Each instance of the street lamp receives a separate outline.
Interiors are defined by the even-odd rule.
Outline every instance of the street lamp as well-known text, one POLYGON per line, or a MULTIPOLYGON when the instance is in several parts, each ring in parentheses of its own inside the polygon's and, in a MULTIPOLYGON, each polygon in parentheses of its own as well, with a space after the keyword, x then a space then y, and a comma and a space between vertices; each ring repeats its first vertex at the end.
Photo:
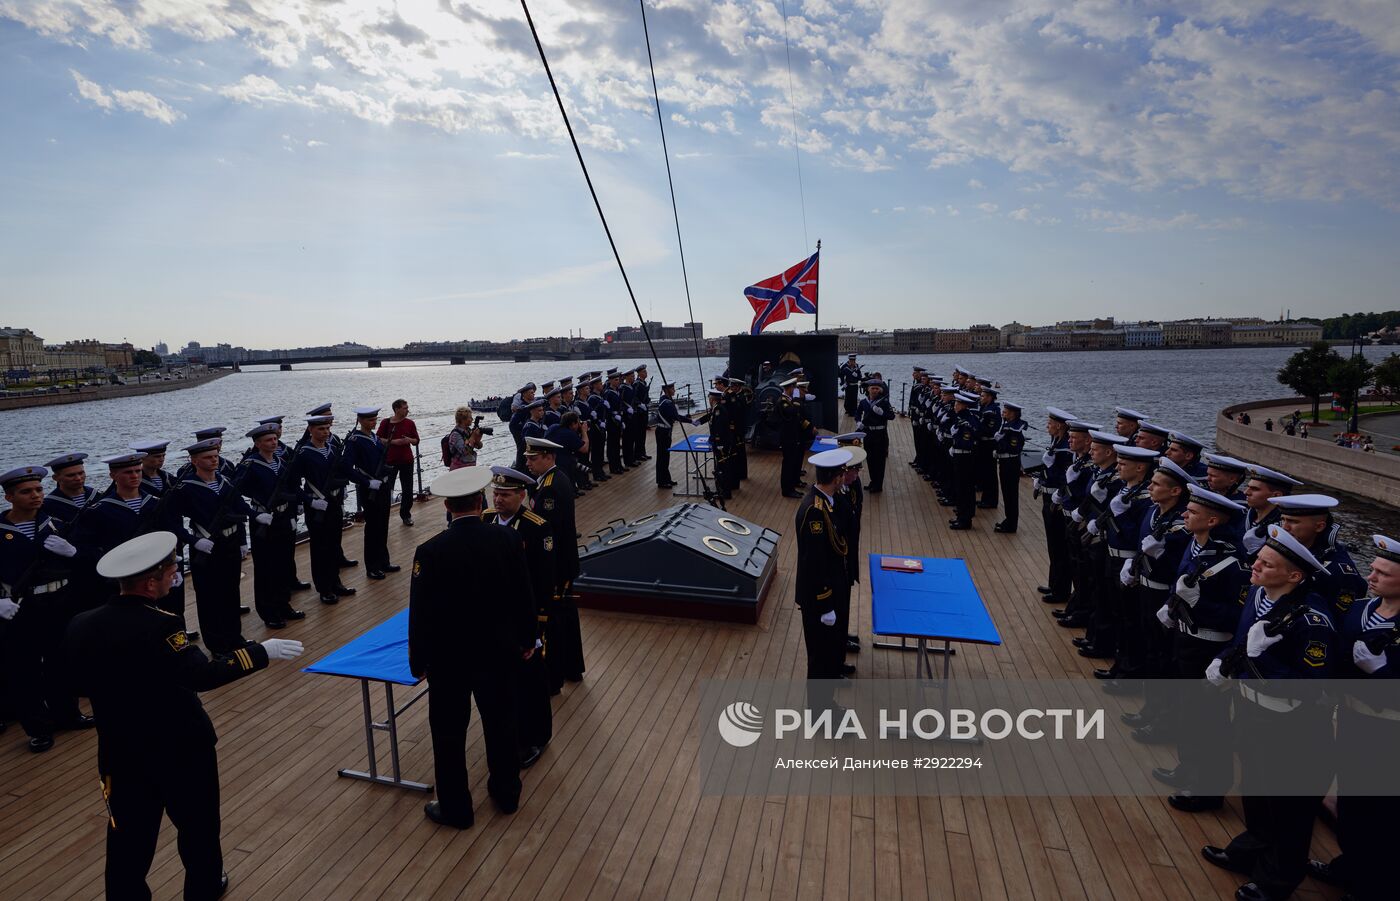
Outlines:
MULTIPOLYGON (((1353 394, 1352 403, 1352 408, 1348 431, 1352 434, 1358 434, 1359 408, 1361 386, 1357 386, 1353 394)), ((1350 359, 1354 361, 1361 355, 1360 345, 1359 326, 1353 334, 1350 359)))

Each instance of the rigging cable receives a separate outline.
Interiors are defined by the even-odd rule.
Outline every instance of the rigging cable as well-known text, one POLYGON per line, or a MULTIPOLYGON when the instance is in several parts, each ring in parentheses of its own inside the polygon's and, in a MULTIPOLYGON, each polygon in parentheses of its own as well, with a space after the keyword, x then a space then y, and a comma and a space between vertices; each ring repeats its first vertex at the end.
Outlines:
POLYGON ((800 160, 800 149, 797 130, 797 120, 793 82, 790 47, 788 32, 788 19, 786 9, 786 0, 782 0, 781 6, 782 10, 785 50, 788 76, 788 91, 791 114, 793 139, 804 237, 804 255, 808 252, 805 250, 811 246, 808 236, 805 200, 800 160))
MULTIPOLYGON (((521 0, 521 5, 564 124, 590 193, 631 302, 637 315, 658 373, 664 384, 667 380, 629 278, 599 200, 565 107, 535 24, 529 10, 527 0, 521 0)), ((702 467, 697 467, 697 473, 706 499, 723 509, 723 503, 716 492, 711 492, 702 467)), ((679 422, 683 437, 689 438, 684 422, 679 422)))
POLYGON ((655 105, 672 205, 687 305, 694 349, 701 388, 705 390, 706 381, 703 371, 703 364, 697 335, 694 328, 695 319, 689 286, 676 198, 672 176, 668 148, 665 134, 663 116, 660 104, 645 8, 646 0, 639 0, 655 105))

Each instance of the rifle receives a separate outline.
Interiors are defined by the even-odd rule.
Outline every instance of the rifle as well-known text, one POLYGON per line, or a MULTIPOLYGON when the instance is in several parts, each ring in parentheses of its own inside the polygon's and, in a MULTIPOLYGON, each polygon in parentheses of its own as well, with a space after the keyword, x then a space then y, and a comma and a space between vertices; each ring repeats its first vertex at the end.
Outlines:
MULTIPOLYGON (((1198 629, 1191 612, 1191 606, 1179 595, 1174 587, 1167 601, 1168 613, 1171 618, 1184 624, 1190 633, 1195 634, 1198 629)), ((1181 580, 1185 587, 1191 588, 1196 586, 1207 568, 1210 561, 1206 560, 1197 562, 1191 571, 1184 575, 1181 580)))
MULTIPOLYGON (((1279 602, 1259 621, 1265 624, 1264 629, 1265 634, 1272 637, 1282 634, 1306 613, 1308 608, 1301 600, 1289 600, 1279 602)), ((1262 680, 1263 677, 1253 660, 1249 658, 1246 644, 1242 643, 1230 649, 1221 659, 1221 675, 1233 677, 1246 667, 1253 678, 1262 680)))
MULTIPOLYGON (((44 563, 47 551, 40 541, 38 554, 24 571, 15 584, 11 598, 17 605, 22 604, 25 596, 32 587, 34 579, 44 563)), ((55 528, 55 534, 62 538, 65 531, 76 537, 76 526, 88 511, 111 492, 110 484, 107 489, 100 491, 95 490, 91 498, 80 508, 75 516, 59 529, 55 528)))
MULTIPOLYGON (((1153 525, 1150 535, 1155 541, 1160 542, 1164 541, 1167 532, 1174 523, 1172 518, 1170 514, 1158 518, 1158 523, 1153 525)), ((1133 565, 1130 571, 1132 576, 1136 580, 1140 579, 1145 564, 1146 553, 1140 550, 1133 559, 1133 565)))
MULTIPOLYGON (((296 460, 294 454, 288 454, 286 459, 281 461, 277 480, 269 499, 269 507, 267 512, 275 518, 279 515, 276 510, 278 502, 286 493, 287 480, 295 467, 296 460)), ((258 523, 254 528, 254 532, 260 539, 265 536, 268 527, 258 523)))
POLYGON ((1370 652, 1374 654, 1382 654, 1391 649, 1400 646, 1400 629, 1375 629, 1363 634, 1360 640, 1364 643, 1370 652))
POLYGON ((221 492, 218 505, 210 521, 209 535, 203 536, 213 541, 213 534, 221 529, 221 525, 227 517, 229 505, 234 497, 241 497, 241 485, 248 469, 251 465, 251 461, 244 459, 235 469, 233 475, 229 478, 230 488, 227 492, 221 492))

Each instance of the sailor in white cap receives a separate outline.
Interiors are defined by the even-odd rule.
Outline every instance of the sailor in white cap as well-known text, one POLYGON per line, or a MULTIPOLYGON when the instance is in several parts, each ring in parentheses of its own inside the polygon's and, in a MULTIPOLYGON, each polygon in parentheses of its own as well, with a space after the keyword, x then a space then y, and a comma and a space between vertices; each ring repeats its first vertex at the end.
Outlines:
POLYGON ((178 833, 178 851, 185 869, 184 892, 187 898, 216 898, 227 888, 220 845, 219 779, 215 730, 196 693, 217 688, 266 667, 270 660, 290 660, 302 654, 301 642, 282 639, 240 643, 211 659, 191 643, 178 618, 156 606, 176 576, 176 535, 155 530, 109 550, 97 563, 97 573, 118 583, 120 594, 96 609, 76 616, 67 634, 66 649, 77 691, 91 699, 98 724, 98 766, 108 813, 105 887, 107 898, 150 898, 146 876, 152 862, 163 814, 167 814, 178 833))
POLYGON ((841 365, 838 371, 838 380, 843 390, 844 400, 844 409, 847 416, 856 417, 859 387, 864 375, 857 361, 857 354, 852 353, 847 356, 846 362, 841 365))
POLYGON ((343 455, 330 444, 332 415, 318 415, 307 419, 307 442, 299 445, 294 464, 303 486, 310 499, 306 504, 306 517, 313 582, 323 604, 337 604, 340 597, 352 595, 357 590, 343 586, 339 573, 344 564, 355 562, 344 560, 342 548, 343 509, 346 484, 349 480, 343 455))
MULTIPOLYGON (((838 525, 848 544, 847 567, 852 585, 860 581, 861 565, 859 546, 863 512, 864 495, 860 480, 867 454, 862 445, 863 433, 848 433, 837 437, 839 448, 849 451, 853 457, 844 465, 840 486, 836 498, 838 525)), ((846 637, 846 653, 859 653, 860 647, 858 636, 850 631, 848 602, 839 627, 846 637)), ((848 675, 855 673, 855 666, 843 663, 842 673, 848 675)))
POLYGON ((868 454, 869 491, 873 494, 883 491, 883 483, 889 449, 888 423, 897 417, 888 397, 888 386, 882 380, 872 380, 865 383, 867 396, 860 401, 857 410, 855 428, 866 433, 865 448, 868 454))
POLYGON ((53 478, 55 489, 44 497, 43 513, 64 524, 69 522, 98 494, 95 489, 86 485, 86 474, 84 462, 89 455, 85 453, 67 453, 48 461, 47 466, 53 478))
POLYGON ((1249 464, 1230 456, 1222 454, 1204 453, 1203 456, 1207 469, 1205 484, 1211 491, 1229 498, 1242 504, 1244 500, 1243 486, 1248 476, 1249 464))
POLYGON ((29 738, 28 747, 35 754, 49 750, 54 744, 53 732, 60 728, 89 728, 92 719, 83 715, 69 686, 59 646, 72 606, 73 589, 70 584, 77 548, 59 534, 64 524, 43 512, 44 499, 43 480, 48 473, 44 466, 22 466, 0 475, 6 501, 12 506, 0 513, 0 661, 19 720, 29 738))
POLYGON ((1338 621, 1343 620, 1355 600, 1366 597, 1366 582, 1359 572, 1346 546, 1339 538, 1340 527, 1334 520, 1332 512, 1339 504, 1338 499, 1316 493, 1270 497, 1269 502, 1282 510, 1281 525, 1323 564, 1325 570, 1314 578, 1314 589, 1330 603, 1332 617, 1338 621))
POLYGON ((537 480, 530 490, 532 511, 549 523, 552 535, 554 609, 551 615, 551 633, 554 638, 550 654, 545 658, 550 670, 553 688, 565 681, 577 682, 582 680, 585 667, 578 613, 571 594, 572 585, 579 572, 574 488, 567 475, 556 466, 556 453, 562 449, 557 443, 544 439, 527 438, 526 459, 530 474, 537 480))
POLYGON ((1016 533, 1019 521, 1019 482, 1022 471, 1022 455, 1025 445, 1025 422, 1021 417, 1022 407, 1018 404, 1004 400, 1001 404, 1001 423, 995 437, 994 457, 996 461, 996 476, 998 480, 1004 513, 1003 519, 994 525, 994 532, 1009 534, 1016 533))
MULTIPOLYGON (((104 458, 101 462, 107 465, 111 483, 110 488, 79 521, 72 539, 87 560, 95 561, 109 550, 138 535, 168 526, 163 520, 173 512, 167 502, 163 510, 157 497, 141 491, 141 480, 143 453, 133 452, 104 458)), ((101 594, 88 601, 88 607, 98 603, 117 586, 99 579, 97 586, 101 594)), ((165 607, 171 612, 183 616, 183 608, 165 607)))
MULTIPOLYGON (((1170 599, 1157 612, 1158 620, 1175 634, 1172 655, 1176 677, 1187 680, 1200 680, 1215 657, 1233 640, 1242 598, 1247 592, 1249 573, 1236 542, 1233 522, 1244 514, 1243 506, 1220 494, 1192 484, 1183 522, 1192 539, 1183 555, 1170 599)), ((1228 728, 1229 698, 1199 682, 1200 689, 1182 691, 1183 703, 1174 713, 1175 720, 1164 717, 1136 729, 1132 737, 1147 744, 1177 740, 1179 761, 1176 768, 1153 773, 1159 780, 1182 790, 1168 798, 1174 808, 1191 813, 1218 808, 1233 779, 1231 749, 1217 740, 1228 728), (1180 728, 1189 716, 1193 729, 1180 728)))
POLYGON ((1337 686, 1343 694, 1337 720, 1338 836, 1342 854, 1328 863, 1309 861, 1310 874, 1332 885, 1343 885, 1354 899, 1386 899, 1395 893, 1394 852, 1395 823, 1400 822, 1400 796, 1375 790, 1377 785, 1395 785, 1393 762, 1396 748, 1400 746, 1400 697, 1396 697, 1400 662, 1400 541, 1384 535, 1371 535, 1374 554, 1367 579, 1371 596, 1354 605, 1337 627, 1337 686))
POLYGON ((1046 431, 1050 442, 1041 458, 1044 469, 1033 481, 1033 493, 1042 499, 1042 514, 1049 564, 1046 584, 1036 588, 1046 603, 1067 604, 1071 594, 1074 563, 1069 544, 1068 524, 1056 497, 1067 498, 1067 472, 1076 455, 1069 444, 1068 422, 1076 417, 1059 407, 1047 407, 1046 431))
POLYGON ((389 473, 387 463, 388 443, 377 435, 379 407, 356 407, 357 427, 346 443, 345 454, 350 479, 357 485, 356 492, 364 515, 363 552, 366 577, 375 580, 383 580, 387 573, 397 573, 401 568, 390 561, 387 540, 393 482, 386 484, 389 473))
MULTIPOLYGON (((786 498, 802 498, 801 489, 806 487, 801 478, 804 453, 811 442, 804 445, 803 439, 811 429, 811 424, 805 414, 804 404, 785 391, 779 398, 776 410, 779 417, 779 441, 781 453, 780 476, 780 493, 786 498)), ((791 378, 781 383, 780 387, 796 390, 797 378, 791 378)))
POLYGON ((164 470, 169 442, 161 439, 147 439, 127 445, 132 451, 142 453, 142 491, 159 496, 174 482, 174 476, 164 470))
POLYGON ((1141 421, 1148 419, 1147 415, 1127 407, 1116 407, 1114 427, 1116 433, 1128 439, 1128 444, 1133 445, 1141 421))
POLYGON ((970 530, 975 512, 975 490, 977 473, 975 457, 981 425, 976 409, 978 398, 966 392, 959 392, 954 395, 954 417, 949 424, 953 498, 956 515, 949 523, 950 530, 970 530))
POLYGON ((1242 545, 1250 562, 1268 537, 1268 527, 1282 521, 1282 509, 1271 502, 1273 498, 1289 494, 1303 483, 1281 472, 1256 464, 1250 464, 1244 491, 1247 513, 1243 524, 1242 545))
POLYGON ((254 606, 268 629, 285 628, 287 621, 305 619, 305 613, 291 607, 291 592, 294 581, 295 529, 296 507, 299 489, 293 458, 279 456, 279 431, 274 423, 258 424, 245 435, 253 440, 252 452, 245 458, 247 470, 240 489, 254 513, 250 534, 250 543, 253 560, 254 606))
POLYGON ((521 787, 515 699, 520 662, 534 655, 538 626, 529 588, 531 577, 519 534, 505 527, 483 522, 484 492, 494 476, 490 469, 481 466, 456 469, 435 478, 429 490, 442 499, 450 520, 447 528, 417 547, 413 563, 409 605, 409 667, 414 676, 427 679, 430 685, 429 722, 433 745, 437 799, 425 805, 426 816, 439 824, 465 829, 474 823, 465 747, 473 696, 481 717, 488 769, 487 790, 502 813, 513 813, 518 806, 521 787))
POLYGON ((1244 901, 1280 901, 1291 896, 1305 876, 1314 819, 1333 778, 1332 723, 1335 702, 1323 703, 1322 682, 1330 674, 1335 633, 1323 599, 1311 591, 1311 579, 1323 569, 1319 560, 1282 527, 1274 525, 1252 568, 1252 584, 1230 648, 1216 657, 1206 675, 1217 686, 1232 676, 1240 681, 1234 727, 1240 764, 1245 828, 1223 848, 1207 845, 1201 852, 1209 862, 1251 877, 1235 894, 1244 901), (1287 795, 1280 794, 1282 781, 1287 783, 1287 795))
POLYGON ((688 415, 680 412, 674 400, 675 394, 675 384, 666 383, 661 386, 661 397, 657 409, 657 424, 655 432, 656 462, 656 483, 658 488, 671 488, 677 485, 671 474, 669 462, 670 447, 674 439, 673 428, 676 423, 693 424, 693 419, 688 415))
POLYGON ((848 632, 841 626, 843 613, 848 617, 851 584, 848 559, 850 547, 846 536, 840 531, 836 497, 841 485, 844 468, 855 458, 850 448, 837 448, 812 455, 807 462, 814 467, 813 484, 799 506, 795 516, 797 555, 795 601, 801 610, 809 685, 809 705, 815 708, 830 708, 834 702, 834 680, 841 677, 848 632))
POLYGON ((515 531, 522 541, 530 580, 530 595, 536 620, 536 653, 521 662, 516 697, 516 706, 521 769, 529 768, 538 760, 552 736, 552 711, 550 695, 559 693, 559 686, 552 685, 546 659, 554 644, 552 629, 558 628, 552 616, 555 605, 552 579, 554 539, 550 524, 528 508, 528 489, 537 482, 533 477, 508 467, 492 466, 490 506, 481 513, 483 522, 505 526, 515 531))

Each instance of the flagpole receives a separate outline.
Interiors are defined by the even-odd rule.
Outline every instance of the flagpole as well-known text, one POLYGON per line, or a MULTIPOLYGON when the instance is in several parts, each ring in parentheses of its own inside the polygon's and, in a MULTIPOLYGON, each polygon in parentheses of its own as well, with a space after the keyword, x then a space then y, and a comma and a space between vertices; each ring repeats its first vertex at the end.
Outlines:
MULTIPOLYGON (((814 290, 814 305, 815 309, 814 318, 814 332, 819 331, 820 301, 819 303, 819 275, 818 277, 817 284, 814 290)), ((821 239, 819 238, 816 245, 818 255, 821 248, 821 239)))

